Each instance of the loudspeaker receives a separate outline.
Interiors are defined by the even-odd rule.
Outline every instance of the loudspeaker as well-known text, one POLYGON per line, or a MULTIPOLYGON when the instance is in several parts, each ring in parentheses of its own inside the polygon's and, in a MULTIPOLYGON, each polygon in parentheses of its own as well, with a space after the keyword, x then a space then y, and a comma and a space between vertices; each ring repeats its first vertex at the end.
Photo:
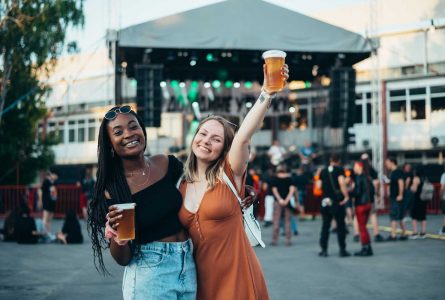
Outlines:
POLYGON ((137 82, 137 92, 136 96, 137 100, 137 109, 138 115, 140 115, 147 127, 161 127, 162 93, 160 83, 163 78, 163 65, 135 65, 135 78, 137 82))
POLYGON ((353 126, 355 119, 355 99, 356 71, 351 67, 343 67, 341 68, 336 68, 331 70, 331 81, 329 95, 329 103, 328 107, 329 125, 334 128, 347 128, 353 126))

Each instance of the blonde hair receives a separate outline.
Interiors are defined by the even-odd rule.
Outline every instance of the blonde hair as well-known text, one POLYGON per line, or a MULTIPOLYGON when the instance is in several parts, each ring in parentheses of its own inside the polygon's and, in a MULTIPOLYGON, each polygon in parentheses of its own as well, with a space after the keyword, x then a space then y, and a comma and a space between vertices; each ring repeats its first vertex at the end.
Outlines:
POLYGON ((224 161, 230 149, 235 133, 233 126, 234 124, 220 116, 209 116, 201 121, 193 137, 190 147, 190 151, 185 164, 184 168, 185 180, 190 183, 197 180, 197 158, 192 149, 193 142, 202 125, 208 121, 213 120, 219 122, 223 126, 224 134, 224 143, 222 151, 220 156, 214 161, 210 164, 206 171, 205 177, 208 182, 210 188, 213 188, 217 182, 221 180, 224 166, 224 161))

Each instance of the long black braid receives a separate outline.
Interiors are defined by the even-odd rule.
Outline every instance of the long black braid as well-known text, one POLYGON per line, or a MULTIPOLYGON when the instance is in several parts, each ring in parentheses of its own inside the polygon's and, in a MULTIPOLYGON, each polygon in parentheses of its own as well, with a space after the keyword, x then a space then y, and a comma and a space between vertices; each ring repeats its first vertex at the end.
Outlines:
MULTIPOLYGON (((105 237, 105 231, 106 215, 108 212, 108 207, 111 203, 105 197, 105 191, 108 191, 113 200, 113 203, 128 203, 132 202, 131 193, 124 174, 121 158, 116 154, 112 152, 112 145, 107 130, 108 120, 103 118, 99 131, 98 142, 98 167, 96 177, 97 178, 94 190, 93 198, 88 208, 88 233, 92 241, 92 246, 94 258, 94 264, 99 273, 105 275, 109 275, 103 260, 102 250, 109 248, 109 243, 105 237)), ((143 131, 145 138, 145 146, 147 141, 147 136, 145 126, 141 118, 132 111, 129 113, 136 117, 143 131)), ((110 109, 113 110, 118 107, 110 109)))

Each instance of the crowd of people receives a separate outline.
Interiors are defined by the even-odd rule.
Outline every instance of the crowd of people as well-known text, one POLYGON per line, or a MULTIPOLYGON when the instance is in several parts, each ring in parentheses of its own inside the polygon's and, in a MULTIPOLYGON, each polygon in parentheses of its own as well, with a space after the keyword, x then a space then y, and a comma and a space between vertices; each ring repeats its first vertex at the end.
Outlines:
MULTIPOLYGON (((310 143, 306 142, 297 154, 300 159, 298 168, 293 172, 288 172, 289 155, 279 141, 274 141, 268 152, 269 162, 267 171, 254 172, 261 184, 260 198, 264 201, 264 226, 273 225, 273 237, 270 245, 277 245, 279 227, 284 224, 287 245, 291 245, 291 228, 298 235, 295 215, 298 211, 301 220, 305 220, 304 203, 308 203, 305 194, 309 183, 314 184, 313 198, 321 204, 320 213, 322 217, 322 224, 320 236, 320 256, 324 257, 328 256, 328 240, 331 232, 337 233, 340 257, 347 257, 351 255, 346 249, 346 237, 349 232, 353 231, 353 242, 361 242, 361 249, 353 254, 357 256, 373 256, 372 241, 377 242, 425 238, 427 227, 426 216, 428 203, 433 199, 433 187, 429 181, 423 166, 419 165, 414 168, 408 163, 399 168, 396 158, 388 157, 384 163, 388 176, 376 172, 367 153, 363 153, 357 161, 352 162, 350 167, 343 166, 338 155, 332 153, 327 167, 315 167, 314 160, 320 157, 310 143), (391 227, 391 233, 385 238, 381 235, 378 224, 377 209, 384 209, 384 193, 389 197, 388 209, 391 227), (407 224, 411 221, 412 235, 407 235, 407 224), (367 227, 370 220, 373 238, 369 234, 367 227)), ((441 179, 441 188, 439 192, 441 200, 445 200, 445 172, 441 179)), ((445 215, 445 201, 441 201, 442 211, 445 215)), ((445 234, 443 227, 438 234, 445 234)))
MULTIPOLYGON (((296 215, 302 220, 306 219, 307 188, 311 182, 320 200, 322 221, 319 243, 319 257, 328 257, 329 235, 336 232, 340 257, 352 256, 347 250, 346 237, 351 226, 356 241, 360 241, 362 247, 353 254, 361 257, 373 255, 372 241, 381 243, 384 239, 379 230, 376 213, 383 200, 380 176, 372 167, 368 155, 364 154, 349 169, 344 168, 338 155, 331 153, 327 167, 315 169, 314 163, 320 156, 308 141, 298 151, 300 163, 294 174, 285 162, 286 150, 276 140, 268 152, 270 164, 268 170, 260 174, 248 168, 253 155, 250 146, 251 138, 262 122, 275 94, 267 89, 267 68, 264 67, 264 85, 256 103, 251 108, 239 128, 220 116, 210 116, 200 121, 184 162, 171 155, 146 155, 147 135, 142 119, 128 106, 118 106, 109 110, 102 120, 98 140, 98 167, 95 182, 90 169, 81 183, 83 194, 82 215, 87 218, 95 265, 103 273, 107 273, 103 258, 103 250, 107 248, 116 263, 125 267, 122 292, 125 299, 269 299, 266 283, 260 263, 245 233, 243 222, 243 212, 253 201, 246 183, 251 185, 264 203, 264 211, 258 202, 254 204, 256 215, 264 215, 264 226, 274 225, 270 246, 278 247, 282 231, 288 248, 293 245, 293 237, 299 234, 296 215), (117 204, 135 203, 135 239, 119 239, 118 230, 124 214, 117 204), (374 238, 370 236, 367 227, 369 219, 372 223, 374 238), (232 191, 222 178, 226 178, 236 188, 232 191)), ((399 169, 396 158, 389 157, 385 162, 388 174, 391 234, 385 239, 389 241, 426 238, 426 207, 429 184, 421 167, 411 168, 408 164, 399 169), (413 234, 408 237, 405 222, 408 215, 412 220, 413 234), (397 225, 402 231, 397 236, 397 225)), ((62 228, 57 234, 52 233, 52 221, 57 199, 57 172, 49 170, 41 188, 43 212, 43 220, 34 219, 25 201, 7 216, 3 233, 4 240, 35 244, 42 241, 57 241, 64 244, 83 243, 83 238, 76 211, 68 211, 62 228)), ((281 70, 284 82, 288 77, 288 68, 285 64, 281 70)), ((441 194, 444 200, 445 172, 441 179, 441 194)))

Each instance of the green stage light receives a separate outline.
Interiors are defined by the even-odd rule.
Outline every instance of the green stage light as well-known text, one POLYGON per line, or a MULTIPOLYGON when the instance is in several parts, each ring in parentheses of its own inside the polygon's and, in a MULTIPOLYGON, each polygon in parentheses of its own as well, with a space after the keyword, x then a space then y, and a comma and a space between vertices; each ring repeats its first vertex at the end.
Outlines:
POLYGON ((199 86, 199 82, 197 81, 192 81, 191 83, 191 87, 194 88, 200 87, 199 86))
POLYGON ((213 61, 214 58, 212 53, 208 53, 206 56, 206 60, 210 62, 213 61))
POLYGON ((219 80, 215 80, 212 82, 212 86, 215 88, 219 88, 221 86, 221 82, 219 80))
POLYGON ((252 82, 248 81, 247 80, 244 84, 245 88, 250 89, 251 89, 253 85, 252 82))
POLYGON ((171 87, 174 88, 179 87, 179 82, 176 80, 172 80, 171 83, 171 87))
POLYGON ((311 86, 311 82, 307 81, 305 83, 305 88, 310 88, 311 86))
POLYGON ((226 81, 225 83, 225 87, 229 89, 233 87, 233 82, 231 81, 226 81))

